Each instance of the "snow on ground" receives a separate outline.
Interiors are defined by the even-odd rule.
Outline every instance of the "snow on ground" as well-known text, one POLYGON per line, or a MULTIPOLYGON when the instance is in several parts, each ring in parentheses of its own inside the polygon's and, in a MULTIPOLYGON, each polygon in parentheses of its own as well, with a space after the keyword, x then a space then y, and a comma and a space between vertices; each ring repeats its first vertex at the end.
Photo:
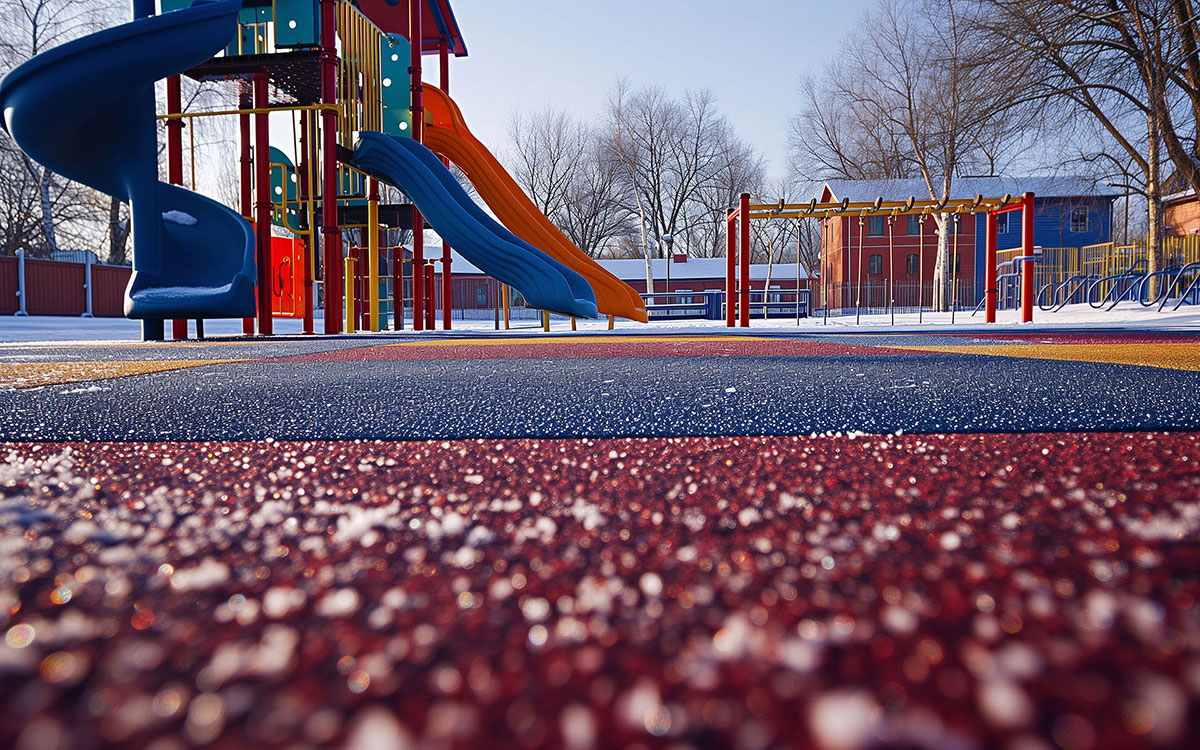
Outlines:
MULTIPOLYGON (((1112 311, 1097 310, 1083 304, 1069 306, 1058 312, 1035 311, 1033 326, 1019 324, 1019 310, 999 311, 997 323, 989 326, 981 313, 972 316, 970 312, 946 313, 898 313, 894 317, 885 313, 865 314, 857 319, 853 314, 796 320, 788 318, 752 319, 750 329, 757 333, 838 332, 865 330, 876 332, 942 332, 952 330, 973 330, 1008 331, 1064 327, 1172 330, 1200 329, 1200 308, 1186 307, 1174 311, 1123 305, 1112 311)), ((138 341, 141 337, 140 321, 116 318, 33 317, 0 316, 0 343, 138 341)), ((711 334, 743 332, 747 329, 727 329, 723 321, 689 320, 657 321, 646 324, 617 320, 616 332, 649 334, 660 331, 676 333, 711 334)), ((208 337, 241 336, 240 319, 213 319, 204 321, 208 337)), ((456 331, 478 333, 496 333, 493 319, 462 320, 455 317, 451 327, 456 331)), ((273 322, 276 335, 300 335, 301 320, 278 318, 273 322)), ((541 332, 540 322, 530 320, 513 320, 508 334, 525 334, 541 332)), ((577 321, 578 332, 607 332, 607 319, 577 321)), ((551 328, 553 334, 571 333, 566 319, 554 315, 551 328)), ((322 319, 317 318, 316 331, 322 330, 322 319)), ((406 321, 406 330, 411 331, 411 321, 406 321)))

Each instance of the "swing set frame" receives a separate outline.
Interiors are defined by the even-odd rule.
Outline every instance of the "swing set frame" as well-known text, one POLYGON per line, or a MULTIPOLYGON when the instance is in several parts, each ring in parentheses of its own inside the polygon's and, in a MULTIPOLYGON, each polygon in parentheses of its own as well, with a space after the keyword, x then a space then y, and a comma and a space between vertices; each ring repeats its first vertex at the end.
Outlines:
MULTIPOLYGON (((958 225, 963 214, 985 214, 985 309, 987 323, 996 323, 997 289, 997 216, 1018 210, 1022 212, 1020 269, 1021 273, 1021 323, 1027 323, 1033 320, 1034 266, 1037 259, 1034 250, 1034 193, 1027 192, 1018 197, 1007 195, 988 199, 979 194, 972 199, 917 200, 913 196, 904 201, 886 200, 881 196, 870 202, 819 202, 815 198, 806 203, 788 203, 782 199, 774 203, 752 203, 750 193, 741 193, 737 207, 727 210, 726 327, 748 327, 750 300, 750 221, 778 219, 817 219, 822 221, 822 237, 824 246, 829 218, 858 217, 860 232, 856 305, 861 314, 862 252, 862 224, 868 216, 888 216, 889 236, 889 278, 893 272, 892 241, 895 220, 900 216, 917 215, 923 217, 920 223, 919 278, 924 280, 924 216, 949 215, 953 217, 955 257, 958 256, 958 225)), ((822 278, 821 302, 828 317, 827 279, 822 278)), ((951 294, 956 297, 957 268, 952 264, 951 294)), ((888 305, 894 319, 893 299, 889 293, 888 305)), ((852 236, 847 258, 853 258, 852 236)), ((922 293, 918 309, 924 310, 922 293)), ((951 304, 952 323, 955 304, 955 299, 951 304)))

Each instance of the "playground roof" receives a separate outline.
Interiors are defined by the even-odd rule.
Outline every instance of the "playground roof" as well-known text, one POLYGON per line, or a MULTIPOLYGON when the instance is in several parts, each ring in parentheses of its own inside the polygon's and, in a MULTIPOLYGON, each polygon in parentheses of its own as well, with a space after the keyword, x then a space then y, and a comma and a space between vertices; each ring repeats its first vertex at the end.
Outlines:
MULTIPOLYGON (((1084 176, 1058 176, 1006 177, 957 177, 952 184, 950 199, 969 199, 978 195, 997 197, 1007 194, 1017 197, 1026 192, 1033 192, 1036 198, 1069 198, 1092 197, 1115 198, 1122 194, 1120 190, 1099 185, 1084 176)), ((829 200, 872 201, 881 196, 886 200, 904 200, 911 196, 928 199, 929 193, 924 181, 919 179, 868 180, 828 180, 824 188, 830 193, 829 200)))
MULTIPOLYGON (((423 53, 437 53, 442 37, 448 39, 450 53, 459 57, 467 56, 467 49, 449 0, 414 0, 423 2, 421 49, 423 53)), ((357 0, 358 9, 384 32, 409 37, 409 3, 398 0, 357 0)))

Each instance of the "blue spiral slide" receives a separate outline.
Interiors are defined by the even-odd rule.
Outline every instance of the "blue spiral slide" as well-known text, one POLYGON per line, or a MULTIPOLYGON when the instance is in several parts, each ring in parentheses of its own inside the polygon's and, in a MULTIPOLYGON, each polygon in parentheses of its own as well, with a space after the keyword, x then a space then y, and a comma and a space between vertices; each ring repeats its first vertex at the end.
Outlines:
POLYGON ((53 48, 16 68, 0 84, 0 104, 6 129, 30 157, 54 172, 125 201, 131 205, 134 246, 134 272, 126 291, 125 314, 143 321, 143 338, 162 339, 164 318, 249 317, 255 315, 255 243, 250 224, 232 210, 204 196, 158 180, 154 82, 208 60, 235 36, 241 0, 199 1, 188 8, 135 20, 53 48))
POLYGON ((398 138, 372 131, 362 131, 349 164, 399 188, 414 202, 437 233, 467 259, 491 276, 518 289, 532 307, 578 317, 595 318, 599 316, 593 289, 583 277, 511 233, 476 204, 435 154, 423 145, 407 138, 398 138))

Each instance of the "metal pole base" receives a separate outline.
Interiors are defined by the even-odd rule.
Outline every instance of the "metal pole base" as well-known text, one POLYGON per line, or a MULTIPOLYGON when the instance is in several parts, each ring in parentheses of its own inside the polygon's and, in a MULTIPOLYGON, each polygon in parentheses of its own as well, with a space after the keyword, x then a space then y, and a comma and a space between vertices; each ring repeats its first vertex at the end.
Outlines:
POLYGON ((165 319, 144 319, 142 322, 142 341, 162 341, 165 339, 164 330, 165 319))

